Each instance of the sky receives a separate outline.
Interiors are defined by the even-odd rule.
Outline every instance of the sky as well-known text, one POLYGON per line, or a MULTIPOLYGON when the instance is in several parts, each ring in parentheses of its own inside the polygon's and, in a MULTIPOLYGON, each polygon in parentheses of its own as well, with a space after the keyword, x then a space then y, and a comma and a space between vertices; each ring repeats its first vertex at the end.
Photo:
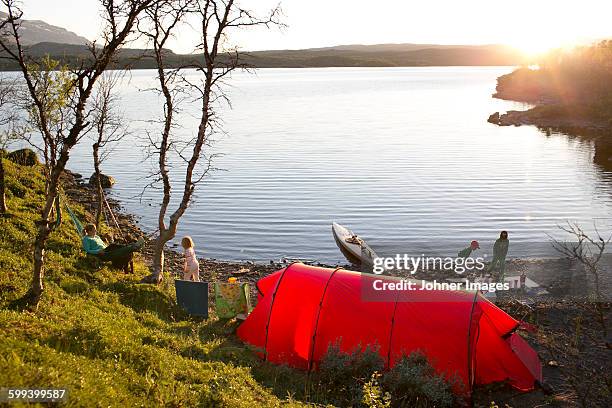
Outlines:
MULTIPOLYGON (((346 44, 417 43, 448 44, 506 44, 518 47, 528 53, 537 53, 548 49, 612 37, 612 25, 609 20, 612 15, 612 0, 606 0, 418 0, 285 0, 280 2, 284 13, 282 20, 288 26, 281 30, 243 30, 232 34, 232 43, 245 50, 284 49, 310 48, 346 44)), ((24 19, 39 19, 68 29, 91 40, 98 38, 101 25, 100 21, 99 0, 24 0, 23 5, 24 19)), ((192 52, 198 36, 193 28, 183 26, 170 46, 175 52, 187 53, 192 52)), ((253 10, 262 12, 278 4, 278 0, 242 0, 242 5, 253 10)))

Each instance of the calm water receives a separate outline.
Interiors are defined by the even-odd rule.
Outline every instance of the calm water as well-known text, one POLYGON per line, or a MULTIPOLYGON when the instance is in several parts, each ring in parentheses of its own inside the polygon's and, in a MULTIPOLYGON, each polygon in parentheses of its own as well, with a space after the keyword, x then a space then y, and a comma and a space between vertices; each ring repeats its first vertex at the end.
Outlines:
MULTIPOLYGON (((472 239, 479 239, 486 254, 501 229, 509 230, 512 256, 542 256, 548 251, 547 234, 557 234, 557 224, 570 220, 611 230, 612 175, 593 164, 594 144, 555 134, 547 136, 533 127, 498 127, 485 122, 490 113, 518 106, 491 98, 497 76, 512 71, 507 67, 428 68, 262 69, 255 74, 239 73, 230 80, 233 109, 223 109, 225 136, 219 136, 213 151, 225 154, 214 162, 222 171, 215 172, 198 188, 195 201, 179 225, 179 234, 193 236, 199 255, 230 260, 267 260, 288 257, 334 262, 343 260, 331 236, 330 225, 334 220, 352 228, 382 254, 401 252, 432 255, 453 254, 472 239)), ((156 95, 144 90, 154 84, 153 71, 134 71, 121 87, 122 106, 134 133, 103 166, 105 172, 118 178, 112 194, 124 201, 126 209, 140 215, 143 228, 154 231, 159 191, 149 190, 140 198, 136 197, 147 182, 144 178, 151 165, 145 161, 142 136, 146 121, 161 113, 156 95)), ((73 155, 68 167, 87 176, 92 172, 89 153, 90 144, 87 140, 73 155)), ((196 127, 197 103, 185 103, 179 132, 185 140, 192 136, 196 127)))

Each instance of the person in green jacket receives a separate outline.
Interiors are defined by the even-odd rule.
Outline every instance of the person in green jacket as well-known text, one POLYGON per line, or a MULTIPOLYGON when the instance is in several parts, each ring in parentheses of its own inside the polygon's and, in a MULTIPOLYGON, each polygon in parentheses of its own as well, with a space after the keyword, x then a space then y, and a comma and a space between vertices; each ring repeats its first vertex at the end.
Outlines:
POLYGON ((462 250, 458 252, 458 257, 461 258, 468 258, 474 250, 480 249, 478 241, 474 240, 470 242, 470 246, 469 246, 462 250))
POLYGON ((143 239, 124 245, 113 243, 107 246, 97 233, 97 227, 93 224, 87 224, 84 229, 85 234, 82 239, 82 245, 83 249, 86 253, 97 257, 103 261, 110 261, 114 266, 127 272, 133 257, 133 253, 142 248, 144 241, 143 239))
POLYGON ((503 283, 504 279, 505 265, 505 260, 508 252, 509 244, 508 235, 507 231, 501 231, 499 239, 496 240, 493 249, 493 258, 488 269, 488 272, 492 272, 497 265, 500 273, 498 281, 503 283))
POLYGON ((84 229, 85 234, 82 239, 82 243, 83 249, 87 254, 94 255, 104 255, 107 246, 100 237, 97 233, 96 225, 92 224, 87 224, 84 229))

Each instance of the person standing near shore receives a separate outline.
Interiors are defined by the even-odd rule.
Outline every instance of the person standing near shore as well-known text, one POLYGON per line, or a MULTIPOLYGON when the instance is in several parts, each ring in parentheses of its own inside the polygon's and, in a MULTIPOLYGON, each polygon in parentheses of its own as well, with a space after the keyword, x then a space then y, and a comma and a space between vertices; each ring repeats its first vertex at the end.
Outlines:
POLYGON ((199 263, 196 257, 193 240, 190 236, 186 236, 182 238, 181 244, 184 249, 184 254, 185 258, 184 263, 183 279, 198 282, 200 281, 199 276, 199 263))
POLYGON ((493 249, 493 258, 488 269, 488 272, 492 272, 495 267, 499 265, 499 277, 498 281, 503 283, 504 279, 505 266, 505 262, 509 247, 508 235, 507 231, 501 231, 499 239, 496 240, 493 249))

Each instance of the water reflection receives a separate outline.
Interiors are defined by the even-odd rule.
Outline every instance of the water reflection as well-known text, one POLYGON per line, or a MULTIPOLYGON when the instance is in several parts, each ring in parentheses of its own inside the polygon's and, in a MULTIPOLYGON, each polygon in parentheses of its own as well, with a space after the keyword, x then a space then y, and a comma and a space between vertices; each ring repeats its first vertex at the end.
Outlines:
POLYGON ((564 136, 573 141, 587 145, 593 149, 593 163, 599 167, 603 171, 602 178, 608 181, 612 180, 612 175, 607 173, 612 173, 612 130, 593 129, 585 128, 561 128, 539 127, 537 128, 547 136, 564 136))

